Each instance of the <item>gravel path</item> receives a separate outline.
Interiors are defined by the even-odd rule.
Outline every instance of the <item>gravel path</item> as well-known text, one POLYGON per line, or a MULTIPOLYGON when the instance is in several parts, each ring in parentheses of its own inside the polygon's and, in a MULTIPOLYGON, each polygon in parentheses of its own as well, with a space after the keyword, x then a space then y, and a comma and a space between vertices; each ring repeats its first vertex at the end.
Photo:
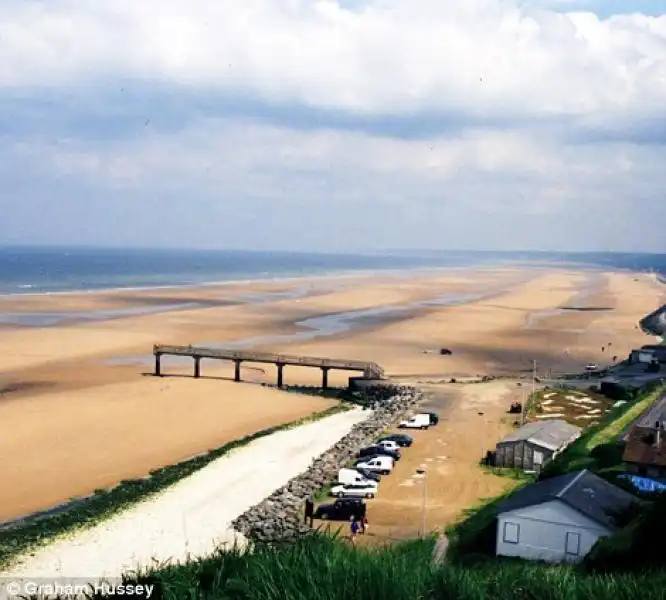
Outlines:
POLYGON ((163 492, 90 529, 73 534, 37 551, 0 577, 25 578, 81 577, 90 580, 119 577, 123 573, 149 564, 153 561, 182 560, 188 557, 209 554, 217 545, 237 539, 242 543, 243 538, 229 527, 231 521, 309 467, 312 461, 349 432, 353 425, 369 417, 372 412, 354 409, 294 429, 282 431, 260 439, 217 460, 163 492))

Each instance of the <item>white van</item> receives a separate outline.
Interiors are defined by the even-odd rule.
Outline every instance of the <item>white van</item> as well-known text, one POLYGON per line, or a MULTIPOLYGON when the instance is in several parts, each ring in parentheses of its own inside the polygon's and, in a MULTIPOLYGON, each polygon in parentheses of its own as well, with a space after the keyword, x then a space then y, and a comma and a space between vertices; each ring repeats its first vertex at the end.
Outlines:
POLYGON ((337 482, 341 484, 353 484, 357 483, 361 484, 368 483, 373 483, 366 478, 360 473, 356 470, 351 468, 341 468, 338 473, 337 482))
POLYGON ((375 456, 370 458, 366 457, 361 459, 355 463, 355 467, 365 469, 383 474, 388 474, 393 470, 394 464, 393 458, 389 456, 375 456))
POLYGON ((424 429, 428 429, 430 425, 430 416, 425 413, 420 413, 415 415, 414 415, 407 420, 399 423, 398 428, 424 429))

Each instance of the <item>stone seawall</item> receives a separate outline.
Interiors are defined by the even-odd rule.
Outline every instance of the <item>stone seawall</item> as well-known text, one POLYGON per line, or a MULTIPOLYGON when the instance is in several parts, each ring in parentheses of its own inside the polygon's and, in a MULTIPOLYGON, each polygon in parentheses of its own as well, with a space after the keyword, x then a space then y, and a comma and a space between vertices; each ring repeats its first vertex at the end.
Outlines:
POLYGON ((398 418, 415 405, 423 398, 423 394, 415 388, 400 386, 398 387, 376 389, 372 394, 372 408, 367 419, 354 426, 350 432, 314 461, 307 471, 292 479, 260 503, 254 506, 233 521, 232 526, 251 541, 265 543, 291 541, 311 531, 303 521, 304 502, 324 486, 336 480, 339 469, 354 459, 361 448, 368 445, 384 430, 393 424, 398 418))

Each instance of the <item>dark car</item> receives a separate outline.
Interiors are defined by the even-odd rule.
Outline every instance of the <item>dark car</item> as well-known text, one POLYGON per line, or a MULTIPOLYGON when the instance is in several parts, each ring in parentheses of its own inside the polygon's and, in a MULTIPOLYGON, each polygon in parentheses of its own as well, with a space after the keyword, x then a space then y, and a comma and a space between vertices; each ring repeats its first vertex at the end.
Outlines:
POLYGON ((385 448, 379 445, 372 445, 367 447, 360 450, 358 454, 359 459, 361 457, 365 458, 371 456, 379 456, 377 455, 389 456, 396 461, 400 460, 400 453, 396 451, 385 448))
POLYGON ((356 472, 357 471, 365 478, 374 481, 378 482, 381 480, 381 476, 379 473, 362 468, 356 468, 356 472))
POLYGON ((398 445, 402 447, 409 447, 413 444, 413 439, 411 436, 397 433, 398 434, 392 434, 385 436, 381 437, 377 442, 386 441, 394 441, 398 445))
POLYGON ((354 498, 340 498, 335 500, 332 504, 323 504, 317 507, 313 515, 314 518, 324 520, 342 520, 349 521, 351 516, 359 519, 366 514, 366 504, 362 499, 354 498))

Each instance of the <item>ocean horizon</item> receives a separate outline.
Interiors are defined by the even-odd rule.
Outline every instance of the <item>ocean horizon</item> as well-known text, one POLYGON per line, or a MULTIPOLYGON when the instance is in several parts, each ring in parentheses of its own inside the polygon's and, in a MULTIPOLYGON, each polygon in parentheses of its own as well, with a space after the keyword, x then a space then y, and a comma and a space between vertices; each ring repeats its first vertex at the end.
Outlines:
POLYGON ((528 264, 536 266, 549 264, 595 269, 607 269, 641 272, 653 272, 661 279, 666 278, 666 254, 532 252, 399 250, 373 253, 339 254, 304 252, 233 250, 191 250, 13 246, 0 248, 0 295, 15 295, 102 291, 106 290, 187 286, 242 281, 286 279, 317 276, 328 276, 372 272, 406 271, 424 269, 457 269, 528 264))

